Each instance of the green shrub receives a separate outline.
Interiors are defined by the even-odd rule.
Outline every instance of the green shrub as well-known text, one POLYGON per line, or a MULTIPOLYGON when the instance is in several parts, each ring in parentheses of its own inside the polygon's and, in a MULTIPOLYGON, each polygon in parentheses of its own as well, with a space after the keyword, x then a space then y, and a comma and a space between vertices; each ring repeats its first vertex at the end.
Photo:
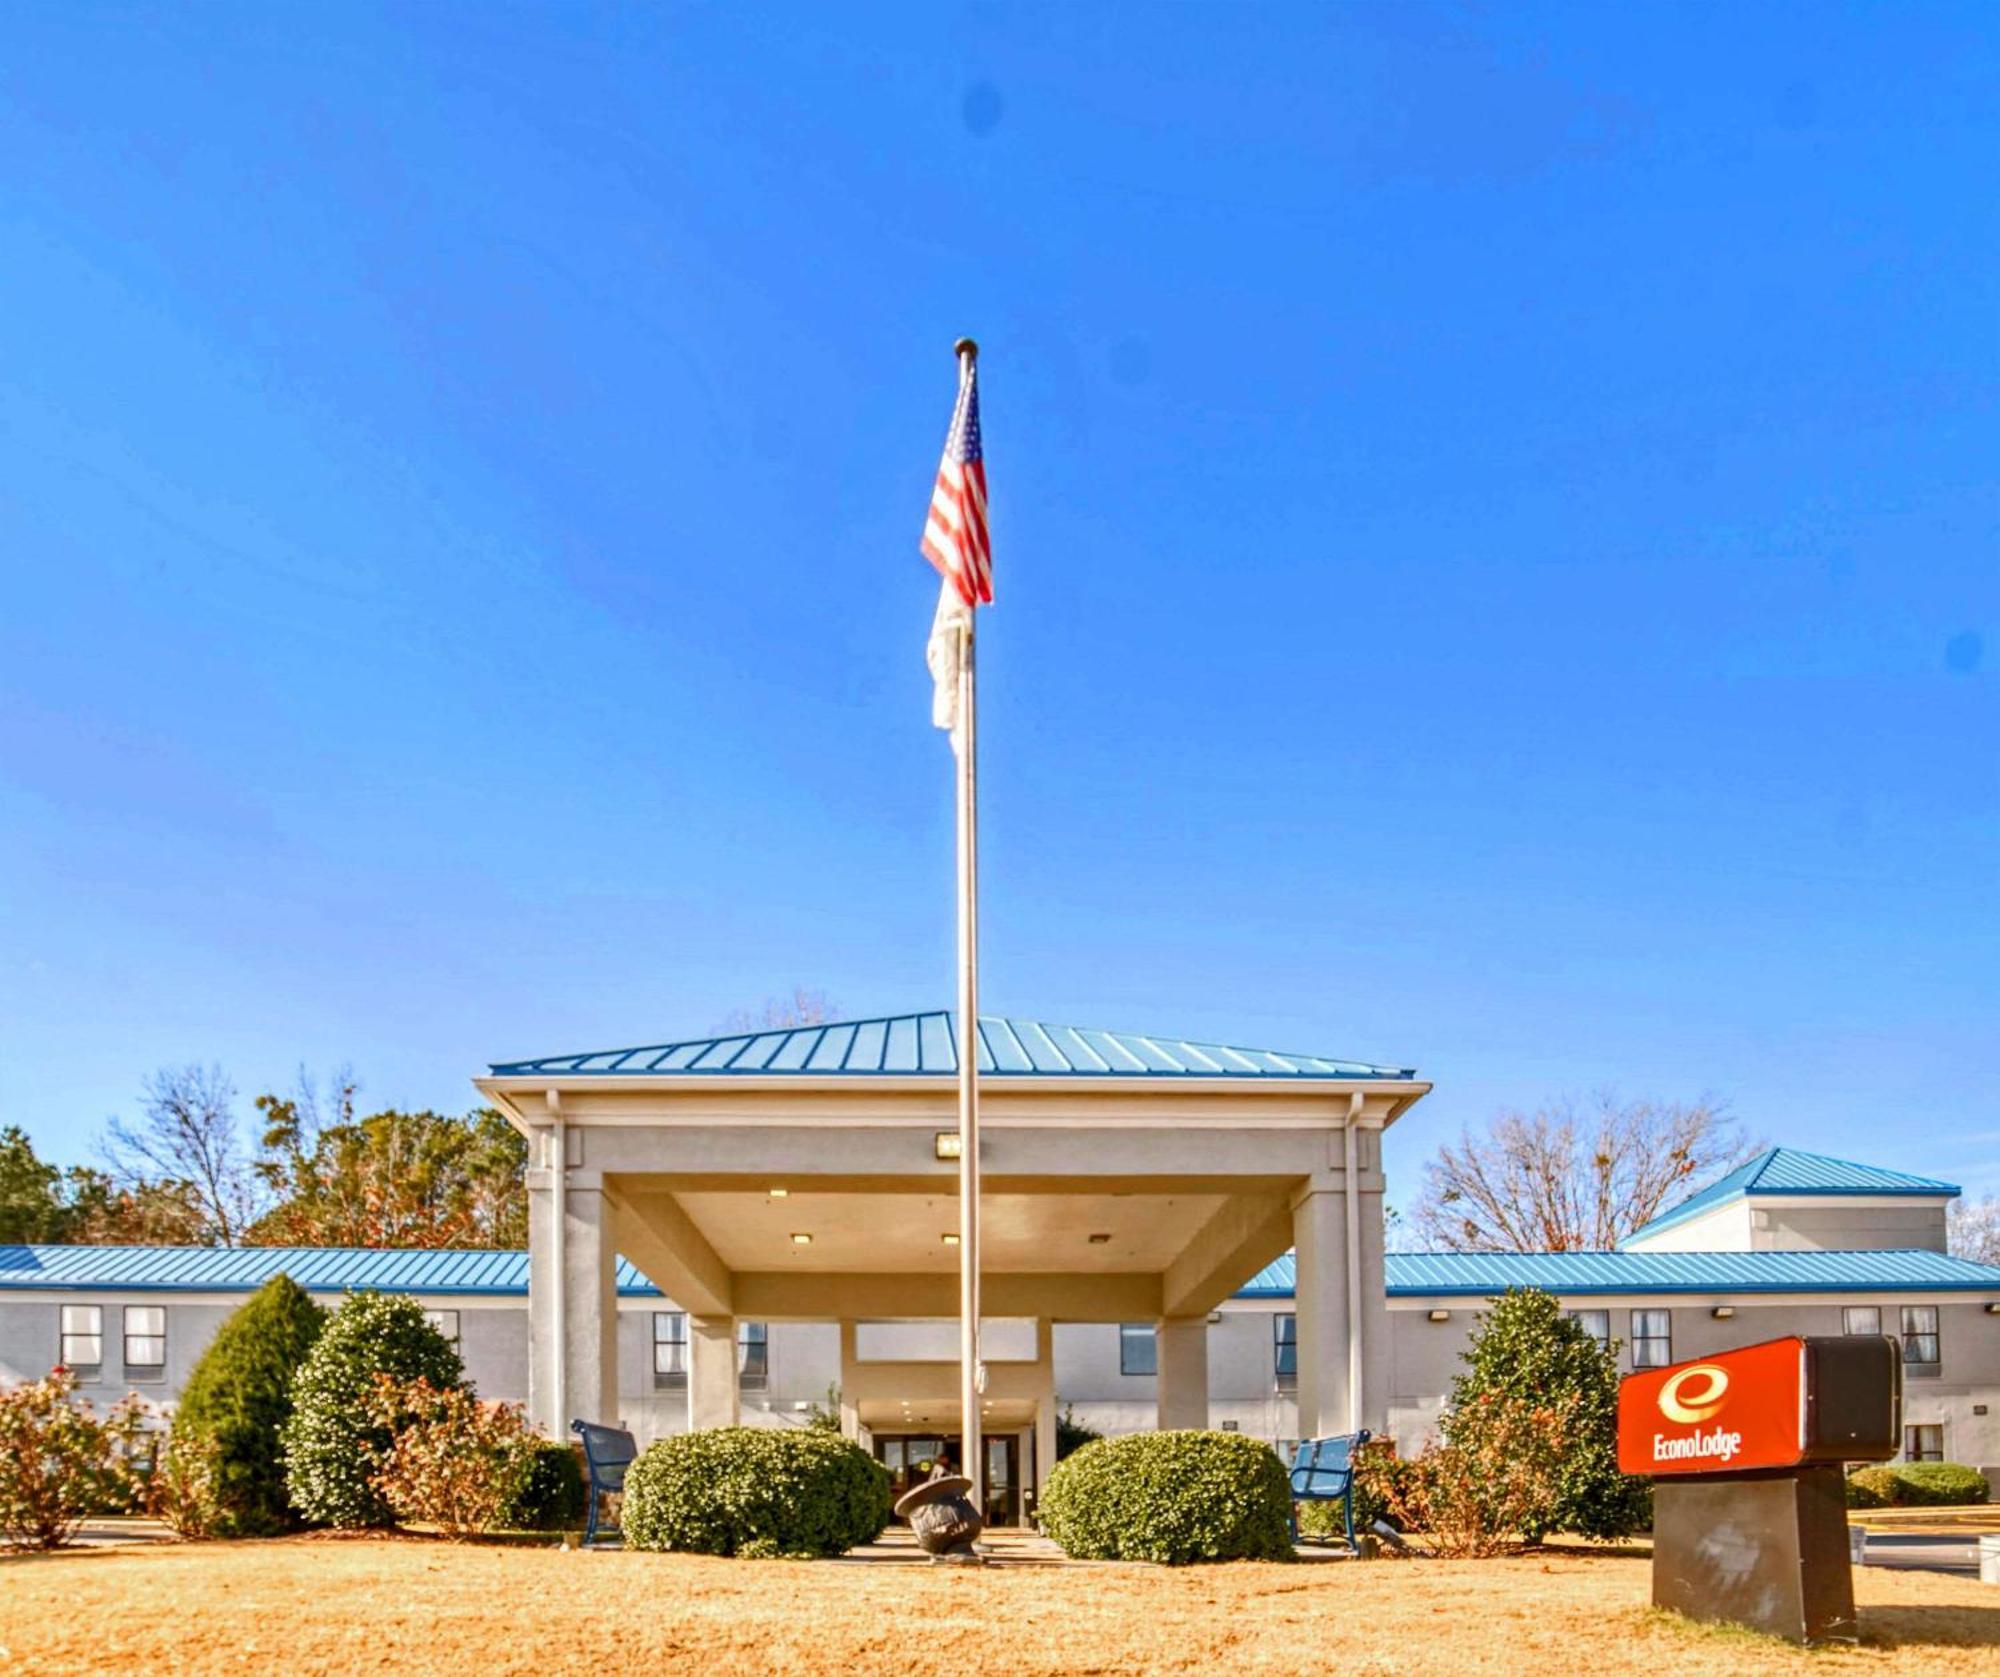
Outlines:
POLYGON ((371 1484, 403 1520, 436 1524, 449 1539, 456 1540, 500 1526, 524 1486, 541 1440, 528 1428, 520 1405, 481 1401, 464 1385, 439 1387, 422 1377, 405 1380, 378 1373, 368 1403, 369 1420, 390 1434, 388 1446, 377 1454, 371 1484))
POLYGON ((1623 1537, 1643 1528, 1651 1515, 1648 1481, 1620 1473, 1616 1457, 1617 1373, 1613 1346, 1599 1346, 1576 1320, 1565 1315, 1554 1296, 1536 1289, 1510 1289, 1483 1314, 1471 1346, 1463 1355, 1467 1370, 1456 1378, 1442 1426, 1444 1442, 1475 1461, 1493 1454, 1489 1441, 1477 1436, 1487 1415, 1512 1416, 1519 1405, 1561 1411, 1565 1429, 1562 1454, 1542 1493, 1512 1511, 1523 1537, 1532 1544, 1555 1530, 1604 1539, 1623 1537), (1490 1396, 1515 1400, 1496 1407, 1479 1401, 1490 1396))
POLYGON ((683 1434, 655 1442, 628 1468, 620 1523, 628 1547, 722 1555, 812 1557, 836 1556, 879 1536, 891 1517, 890 1481, 885 1469, 857 1445, 818 1428, 784 1430, 738 1426, 683 1434))
POLYGON ((1899 1506, 1943 1506, 1987 1503, 1991 1493, 1990 1483, 1977 1469, 1958 1463, 1888 1463, 1857 1468, 1846 1476, 1846 1500, 1849 1508, 1866 1509, 1899 1506))
POLYGON ((369 1406, 377 1375, 386 1374, 400 1380, 426 1379, 434 1387, 458 1387, 464 1383, 460 1356, 410 1297, 364 1292, 350 1295, 331 1318, 292 1382, 293 1411, 281 1430, 281 1448, 291 1504, 306 1521, 346 1528, 388 1527, 395 1523, 394 1510, 371 1479, 391 1441, 391 1431, 370 1417, 369 1406))
POLYGON ((1075 1558, 1143 1560, 1167 1564, 1244 1559, 1290 1560, 1290 1493, 1286 1467, 1268 1446, 1241 1434, 1203 1431, 1168 1431, 1111 1438, 1088 1444, 1054 1467, 1038 1508, 1043 1530, 1075 1558))
POLYGON ((517 1530, 559 1531, 577 1528, 584 1523, 586 1508, 586 1485, 577 1452, 571 1445, 550 1440, 540 1440, 530 1463, 526 1480, 499 1522, 504 1527, 517 1530))
POLYGON ((223 1538, 277 1534, 297 1524, 287 1493, 279 1434, 292 1414, 292 1383, 324 1328, 327 1313, 294 1282, 282 1273, 265 1284, 225 1321, 191 1373, 172 1421, 175 1524, 223 1538))

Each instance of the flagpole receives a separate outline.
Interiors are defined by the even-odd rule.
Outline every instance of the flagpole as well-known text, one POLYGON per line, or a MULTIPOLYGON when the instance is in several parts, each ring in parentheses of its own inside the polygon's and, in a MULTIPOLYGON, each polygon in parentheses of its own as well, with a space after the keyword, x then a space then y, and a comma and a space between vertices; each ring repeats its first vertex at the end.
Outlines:
MULTIPOLYGON (((980 1167, 978 1119, 977 836, 975 610, 964 614, 959 671, 958 735, 956 741, 958 936, 958 1062, 960 1278, 961 1472, 972 1481, 971 1501, 985 1515, 981 1401, 985 1373, 980 1360, 980 1167)), ((978 352, 976 342, 964 337, 955 344, 962 382, 969 377, 978 352)))

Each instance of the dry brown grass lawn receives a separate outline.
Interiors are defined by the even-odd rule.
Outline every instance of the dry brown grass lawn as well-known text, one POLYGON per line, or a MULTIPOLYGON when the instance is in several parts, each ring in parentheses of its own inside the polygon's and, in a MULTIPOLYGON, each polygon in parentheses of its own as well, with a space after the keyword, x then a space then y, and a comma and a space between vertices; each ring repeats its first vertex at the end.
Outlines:
POLYGON ((1652 1614, 1643 1559, 1589 1558, 1160 1569, 1120 1566, 969 1571, 444 1545, 425 1541, 282 1542, 81 1552, 0 1560, 0 1672, 29 1673, 407 1673, 417 1677, 620 1671, 942 1677, 946 1673, 1334 1673, 1341 1677, 1643 1677, 1790 1673, 1989 1677, 2000 1668, 2000 1592, 1969 1579, 1872 1569, 1857 1574, 1865 1642, 1861 1650, 1808 1653, 1739 1634, 1717 1633, 1652 1614))

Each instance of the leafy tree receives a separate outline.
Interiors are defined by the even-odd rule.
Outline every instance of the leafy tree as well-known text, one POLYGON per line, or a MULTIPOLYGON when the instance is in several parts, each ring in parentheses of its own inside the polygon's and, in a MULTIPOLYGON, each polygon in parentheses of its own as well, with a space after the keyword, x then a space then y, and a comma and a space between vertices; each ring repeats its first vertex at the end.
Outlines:
POLYGON ((369 1407, 379 1374, 406 1381, 422 1378, 436 1388, 458 1388, 465 1380, 459 1354, 407 1296, 364 1292, 350 1295, 330 1319, 292 1383, 292 1411, 279 1432, 291 1506, 308 1522, 351 1528, 393 1526, 396 1514, 372 1480, 380 1459, 389 1450, 394 1430, 371 1417, 369 1407))
POLYGON ((63 1179, 61 1215, 53 1240, 69 1243, 113 1245, 216 1245, 216 1230, 188 1184, 177 1182, 140 1182, 119 1186, 103 1171, 81 1166, 69 1168, 63 1179))
POLYGON ((336 1119, 322 1126, 304 1102, 267 1095, 256 1101, 265 1118, 260 1175, 277 1202, 249 1231, 258 1244, 444 1247, 512 1247, 527 1243, 526 1142, 496 1111, 483 1108, 463 1117, 391 1110, 355 1118, 348 1084, 336 1119))
POLYGON ((1056 1428, 1056 1460, 1062 1461, 1087 1444, 1094 1442, 1104 1436, 1100 1431, 1075 1418, 1072 1405, 1066 1404, 1058 1416, 1056 1428))
POLYGON ((1478 1136, 1468 1129, 1425 1167, 1425 1188, 1411 1218, 1422 1241, 1431 1248, 1458 1251, 1608 1250, 1658 1213, 1670 1195, 1680 1195, 1704 1178, 1722 1174, 1760 1150, 1717 1102, 1622 1101, 1601 1092, 1586 1106, 1563 1099, 1530 1113, 1502 1112, 1478 1136))
POLYGON ((1526 1409, 1560 1413, 1562 1450, 1541 1490, 1510 1505, 1507 1518, 1532 1543, 1557 1530, 1595 1538, 1619 1538, 1641 1528, 1651 1513, 1648 1481, 1624 1476, 1616 1466, 1617 1377, 1614 1346, 1601 1346, 1544 1291, 1514 1288, 1492 1302, 1463 1358, 1467 1369, 1455 1378, 1442 1429, 1445 1443, 1473 1463, 1496 1458, 1495 1441, 1485 1435, 1489 1427, 1514 1424, 1526 1409))
POLYGON ((766 997, 759 1010, 739 1009, 729 1015, 720 1028, 722 1033, 732 1035, 807 1027, 837 1022, 841 1017, 840 1007, 828 998, 826 992, 796 984, 787 997, 766 997))
POLYGON ((41 1161, 25 1133, 18 1126, 0 1128, 0 1243, 33 1243, 57 1239, 65 1212, 57 1191, 61 1176, 56 1166, 41 1161))
POLYGON ((207 1471, 205 1527, 224 1537, 268 1535, 288 1529, 297 1522, 287 1495, 279 1435, 292 1414, 292 1384, 324 1329, 327 1313, 286 1275, 272 1278, 225 1321, 189 1377, 173 1420, 173 1437, 179 1461, 205 1460, 207 1471))

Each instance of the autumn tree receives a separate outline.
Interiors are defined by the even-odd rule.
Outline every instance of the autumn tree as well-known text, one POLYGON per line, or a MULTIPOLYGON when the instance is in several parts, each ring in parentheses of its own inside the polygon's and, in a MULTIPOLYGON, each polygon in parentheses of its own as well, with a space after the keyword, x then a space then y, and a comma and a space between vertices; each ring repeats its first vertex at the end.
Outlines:
POLYGON ((0 1131, 0 1243, 201 1244, 212 1238, 199 1208, 181 1184, 142 1183, 121 1187, 104 1171, 83 1165, 64 1170, 38 1156, 28 1136, 16 1125, 0 1131))
POLYGON ((825 992, 795 985, 787 996, 766 998, 758 1009, 740 1009, 728 1016, 720 1027, 723 1034, 734 1035, 808 1027, 834 1023, 840 1019, 841 1011, 825 992))
POLYGON ((1758 1150, 1719 1102, 1705 1097, 1691 1102, 1625 1101, 1603 1092, 1582 1103, 1565 1097, 1528 1113, 1503 1111, 1479 1133, 1466 1129, 1425 1167, 1424 1189, 1410 1217, 1422 1242, 1434 1249, 1457 1251, 1609 1250, 1685 1192, 1742 1162, 1758 1150))
POLYGON ((331 1122, 320 1121, 296 1099, 266 1095, 256 1102, 265 1119, 259 1172, 275 1204, 250 1230, 259 1244, 443 1247, 513 1247, 527 1243, 526 1142, 495 1110, 485 1108, 463 1116, 391 1110, 355 1117, 351 1082, 344 1085, 331 1122))
POLYGON ((107 1128, 104 1149, 114 1191, 137 1195, 165 1188, 170 1196, 194 1208, 203 1244, 239 1244, 257 1209, 257 1180, 240 1140, 234 1108, 235 1087, 219 1067, 187 1066, 156 1071, 145 1083, 141 1114, 136 1122, 113 1118, 107 1128))

